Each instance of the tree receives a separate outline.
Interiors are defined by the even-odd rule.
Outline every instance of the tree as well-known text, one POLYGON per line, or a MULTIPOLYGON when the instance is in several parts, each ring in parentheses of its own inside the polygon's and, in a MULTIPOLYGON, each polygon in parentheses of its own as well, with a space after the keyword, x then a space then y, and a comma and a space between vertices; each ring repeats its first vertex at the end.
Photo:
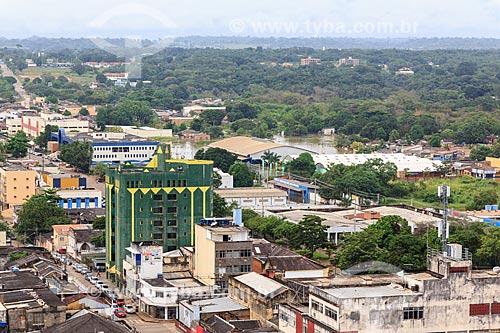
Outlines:
POLYGON ((91 238, 90 242, 96 247, 105 247, 106 245, 105 230, 103 230, 101 234, 92 238, 91 238))
POLYGON ((105 84, 107 82, 107 78, 104 74, 100 73, 96 75, 96 82, 100 83, 101 84, 105 84))
POLYGON ((240 162, 236 162, 231 166, 229 170, 229 174, 233 175, 234 188, 235 187, 252 187, 253 185, 253 177, 252 172, 251 172, 246 164, 240 162))
POLYGON ((70 218, 66 216, 64 209, 59 206, 58 204, 60 197, 56 194, 55 190, 47 190, 42 193, 34 195, 25 202, 18 214, 18 223, 15 227, 16 232, 27 240, 32 241, 41 233, 52 231, 52 225, 57 224, 67 224, 71 222, 70 218))
POLYGON ((218 172, 214 171, 213 171, 212 175, 213 181, 213 188, 219 188, 222 184, 222 177, 218 172))
POLYGON ((216 126, 222 125, 221 124, 221 123, 225 116, 225 114, 224 110, 212 109, 208 109, 201 113, 199 117, 200 120, 207 125, 216 126))
POLYGON ((72 115, 70 111, 69 110, 65 110, 63 113, 64 116, 68 116, 67 117, 72 115))
POLYGON ((492 151, 491 150, 488 146, 484 145, 480 145, 476 148, 473 148, 470 153, 470 158, 475 161, 483 161, 485 160, 487 156, 491 156, 492 155, 492 151))
POLYGON ((92 169, 92 174, 96 176, 98 178, 103 178, 105 175, 107 168, 108 170, 108 165, 104 163, 97 163, 92 169))
POLYGON ((52 133, 58 131, 58 126, 54 125, 46 125, 44 132, 39 135, 34 141, 40 148, 45 149, 47 148, 47 145, 51 138, 52 133))
POLYGON ((474 196, 471 203, 466 206, 467 211, 468 210, 482 210, 484 209, 486 205, 494 205, 498 204, 499 197, 498 196, 497 192, 494 190, 483 190, 474 195, 474 196))
POLYGON ((488 267, 492 267, 500 265, 500 227, 489 227, 485 235, 482 236, 480 248, 477 251, 477 255, 482 264, 488 267))
POLYGON ((432 147, 440 147, 441 145, 441 140, 442 140, 441 136, 436 134, 437 135, 433 135, 429 141, 429 145, 432 147))
POLYGON ((410 129, 410 133, 409 133, 411 140, 416 141, 420 141, 424 136, 424 130, 423 126, 419 125, 413 125, 410 129))
POLYGON ((237 157, 233 154, 224 149, 218 148, 213 148, 211 147, 205 150, 203 149, 198 150, 195 155, 194 158, 198 160, 212 160, 214 163, 214 167, 219 169, 227 173, 232 164, 236 161, 237 157))
POLYGON ((18 131, 15 135, 15 136, 10 139, 7 144, 7 152, 11 154, 12 154, 13 157, 18 158, 26 157, 28 153, 29 143, 29 139, 25 132, 21 131, 18 131))
POLYGON ((328 227, 321 224, 324 219, 314 215, 307 215, 298 223, 298 227, 294 236, 294 243, 299 244, 310 252, 311 256, 319 248, 327 241, 327 236, 326 231, 328 227))
POLYGON ((286 165, 287 171, 292 174, 307 178, 310 178, 314 173, 316 169, 316 166, 312 157, 309 153, 301 153, 297 158, 293 159, 286 165))
POLYGON ((79 110, 79 114, 82 116, 88 116, 89 114, 89 112, 87 108, 83 107, 79 110))
POLYGON ((98 230, 104 230, 105 228, 106 220, 105 216, 98 216, 100 217, 96 217, 92 225, 93 229, 98 230))
POLYGON ((63 145, 61 149, 60 158, 61 160, 74 166, 83 172, 88 173, 91 165, 93 153, 92 147, 89 141, 86 140, 82 141, 75 141, 70 144, 63 145))
POLYGON ((213 193, 213 213, 214 217, 226 217, 231 215, 232 210, 235 206, 232 204, 228 205, 224 198, 223 198, 219 195, 217 193, 213 193))

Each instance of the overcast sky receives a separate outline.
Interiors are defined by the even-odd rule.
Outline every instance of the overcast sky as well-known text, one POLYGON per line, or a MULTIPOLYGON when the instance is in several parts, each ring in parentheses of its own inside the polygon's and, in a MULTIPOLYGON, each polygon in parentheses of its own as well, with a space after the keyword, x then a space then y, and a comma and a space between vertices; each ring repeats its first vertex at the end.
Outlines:
POLYGON ((17 0, 0 0, 0 36, 9 38, 37 36, 56 37, 128 37, 159 38, 169 36, 204 35, 220 36, 218 35, 305 37, 337 37, 341 36, 358 37, 500 37, 500 0, 304 0, 185 0, 181 1, 163 0, 128 1, 114 0, 17 0))

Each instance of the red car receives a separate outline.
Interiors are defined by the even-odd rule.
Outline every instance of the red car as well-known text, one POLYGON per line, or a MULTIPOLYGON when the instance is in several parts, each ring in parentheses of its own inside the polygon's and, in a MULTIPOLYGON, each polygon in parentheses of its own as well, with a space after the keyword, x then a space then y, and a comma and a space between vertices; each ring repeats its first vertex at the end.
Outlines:
POLYGON ((114 315, 115 313, 116 317, 121 318, 125 318, 126 316, 126 312, 124 308, 117 308, 114 312, 114 315))
POLYGON ((117 298, 116 303, 119 307, 124 307, 125 305, 125 300, 122 298, 117 298))

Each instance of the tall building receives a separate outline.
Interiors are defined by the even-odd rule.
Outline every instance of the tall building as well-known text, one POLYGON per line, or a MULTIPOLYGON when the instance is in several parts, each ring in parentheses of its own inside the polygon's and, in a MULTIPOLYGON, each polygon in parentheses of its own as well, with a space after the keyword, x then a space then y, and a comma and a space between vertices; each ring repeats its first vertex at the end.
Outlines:
POLYGON ((36 171, 28 169, 22 166, 14 164, 9 164, 0 168, 0 206, 2 210, 11 208, 22 205, 29 198, 36 193, 36 179, 37 175, 36 171))
POLYGON ((204 223, 196 225, 195 241, 194 272, 194 277, 207 285, 218 285, 222 292, 227 291, 229 276, 238 275, 244 273, 252 272, 252 252, 253 244, 249 237, 249 229, 238 225, 233 225, 218 219, 207 219, 204 223))
POLYGON ((125 280, 122 274, 123 260, 126 254, 126 248, 130 246, 131 242, 142 242, 153 241, 164 246, 162 251, 171 251, 183 246, 194 246, 194 227, 196 222, 203 218, 212 216, 212 182, 213 162, 209 161, 187 160, 170 160, 170 147, 162 144, 157 149, 151 161, 144 167, 135 166, 129 163, 108 169, 106 176, 106 257, 109 274, 115 274, 119 285, 125 280))

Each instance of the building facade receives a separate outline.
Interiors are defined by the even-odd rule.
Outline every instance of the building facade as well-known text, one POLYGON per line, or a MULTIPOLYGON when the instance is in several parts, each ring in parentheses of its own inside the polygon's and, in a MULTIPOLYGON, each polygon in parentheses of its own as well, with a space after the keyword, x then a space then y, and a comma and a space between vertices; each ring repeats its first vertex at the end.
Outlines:
POLYGON ((252 242, 249 238, 249 229, 239 226, 218 224, 218 222, 213 222, 206 225, 196 225, 195 233, 196 237, 195 245, 194 268, 194 277, 198 279, 207 285, 218 285, 223 293, 227 290, 229 276, 236 275, 252 271, 252 242))
POLYGON ((132 242, 153 241, 162 245, 164 251, 171 251, 183 246, 188 246, 194 244, 194 226, 200 219, 212 216, 212 181, 213 161, 183 160, 170 160, 170 147, 166 145, 159 145, 151 161, 144 167, 135 166, 129 163, 108 169, 106 175, 106 239, 108 274, 116 273, 119 285, 122 281, 122 267, 126 249, 132 242))
POLYGON ((103 142, 92 142, 93 153, 92 164, 104 163, 113 164, 128 162, 136 164, 145 163, 149 162, 153 156, 159 142, 147 141, 113 142, 105 141, 103 142))
POLYGON ((61 190, 56 193, 60 198, 58 203, 60 207, 65 209, 82 208, 102 208, 102 192, 99 190, 61 190))
POLYGON ((36 171, 27 169, 27 168, 17 165, 7 165, 0 168, 0 198, 2 211, 22 204, 33 195, 36 193, 36 179, 37 175, 36 171))

